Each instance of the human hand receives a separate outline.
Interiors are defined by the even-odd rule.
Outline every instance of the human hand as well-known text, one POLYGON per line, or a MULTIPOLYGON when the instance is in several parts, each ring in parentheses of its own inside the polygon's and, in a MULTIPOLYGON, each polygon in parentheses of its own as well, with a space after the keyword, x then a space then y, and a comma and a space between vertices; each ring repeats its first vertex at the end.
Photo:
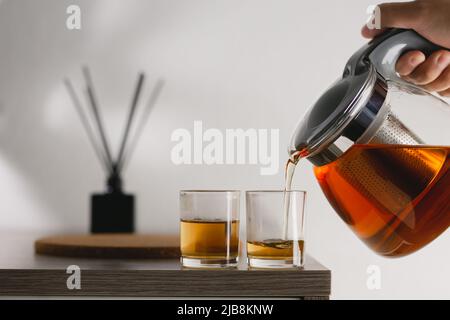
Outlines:
MULTIPOLYGON (((399 28, 412 29, 430 41, 445 48, 450 48, 450 0, 417 0, 417 1, 398 3, 384 3, 379 5, 381 22, 381 29, 370 29, 365 25, 362 30, 362 35, 367 38, 372 38, 383 32, 385 28, 399 28)), ((396 70, 401 77, 410 82, 420 86, 429 91, 433 91, 437 92, 442 96, 450 97, 450 51, 445 49, 433 52, 428 58, 421 51, 415 50, 407 52, 398 59, 396 66, 396 70)))

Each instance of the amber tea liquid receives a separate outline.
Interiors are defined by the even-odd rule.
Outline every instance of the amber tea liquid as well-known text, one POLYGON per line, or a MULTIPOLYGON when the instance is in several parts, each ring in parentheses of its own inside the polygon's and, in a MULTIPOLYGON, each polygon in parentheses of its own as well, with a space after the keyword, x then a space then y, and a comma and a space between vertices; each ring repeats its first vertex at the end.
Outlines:
POLYGON ((180 226, 180 233, 181 253, 184 258, 199 259, 215 259, 219 260, 223 259, 224 261, 237 258, 239 245, 239 220, 228 221, 218 220, 186 220, 182 219, 180 226))
POLYGON ((422 248, 446 230, 450 223, 450 147, 444 146, 369 145, 354 145, 338 159, 326 165, 314 168, 315 175, 322 189, 332 206, 344 221, 371 249, 383 256, 403 256, 422 248))
POLYGON ((299 240, 295 242, 291 240, 271 239, 261 241, 251 241, 247 242, 247 254, 249 258, 260 259, 265 259, 280 260, 288 258, 293 259, 294 252, 298 252, 301 260, 300 264, 303 264, 304 240, 299 240))

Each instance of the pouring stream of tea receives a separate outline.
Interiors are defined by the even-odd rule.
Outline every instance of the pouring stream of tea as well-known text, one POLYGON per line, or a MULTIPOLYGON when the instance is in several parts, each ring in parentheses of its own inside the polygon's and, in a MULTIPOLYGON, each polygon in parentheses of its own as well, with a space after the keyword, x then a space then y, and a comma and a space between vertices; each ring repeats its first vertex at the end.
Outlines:
POLYGON ((301 157, 301 151, 297 151, 291 155, 289 159, 286 164, 285 171, 285 187, 284 200, 284 204, 283 211, 284 209, 283 234, 283 240, 287 240, 288 234, 288 226, 290 206, 290 198, 291 196, 289 191, 293 190, 292 189, 292 181, 296 166, 299 161, 301 157))

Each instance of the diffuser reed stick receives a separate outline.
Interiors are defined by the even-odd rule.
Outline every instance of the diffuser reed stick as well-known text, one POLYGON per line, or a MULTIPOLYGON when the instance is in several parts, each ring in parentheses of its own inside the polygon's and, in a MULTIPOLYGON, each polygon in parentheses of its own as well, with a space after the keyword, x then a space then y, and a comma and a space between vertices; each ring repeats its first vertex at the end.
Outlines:
POLYGON ((96 100, 94 93, 92 78, 91 78, 89 70, 87 67, 83 67, 83 73, 85 80, 86 84, 86 91, 90 107, 97 125, 97 129, 104 148, 105 153, 106 157, 109 167, 111 174, 114 170, 114 165, 109 146, 106 136, 102 121, 101 116, 96 100))
POLYGON ((74 88, 70 80, 66 78, 64 79, 64 83, 75 108, 81 120, 83 127, 84 127, 89 140, 99 160, 106 172, 109 172, 110 168, 105 156, 99 143, 95 137, 94 131, 83 108, 74 88))
POLYGON ((117 159, 115 165, 117 171, 120 172, 124 159, 124 153, 131 127, 133 122, 136 109, 139 99, 143 83, 145 79, 145 75, 143 73, 139 73, 138 79, 135 91, 133 97, 127 121, 119 151, 117 159))
POLYGON ((128 145, 125 152, 124 159, 121 163, 119 170, 123 170, 127 163, 131 157, 135 149, 140 136, 141 136, 153 108, 156 104, 157 101, 164 86, 164 80, 159 79, 153 89, 141 115, 140 120, 128 145))

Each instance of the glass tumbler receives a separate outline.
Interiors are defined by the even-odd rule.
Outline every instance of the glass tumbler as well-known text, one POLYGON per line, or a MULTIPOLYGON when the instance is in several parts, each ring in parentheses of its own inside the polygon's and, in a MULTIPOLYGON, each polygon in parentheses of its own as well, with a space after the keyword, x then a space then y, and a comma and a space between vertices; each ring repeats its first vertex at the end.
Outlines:
POLYGON ((302 267, 304 263, 304 223, 306 192, 302 191, 283 191, 246 191, 246 206, 247 248, 247 259, 249 267, 254 268, 283 268, 302 267))
POLYGON ((180 237, 181 259, 182 266, 192 268, 223 268, 236 266, 238 261, 239 247, 239 220, 240 198, 240 191, 221 191, 197 190, 187 191, 180 191, 180 237))

